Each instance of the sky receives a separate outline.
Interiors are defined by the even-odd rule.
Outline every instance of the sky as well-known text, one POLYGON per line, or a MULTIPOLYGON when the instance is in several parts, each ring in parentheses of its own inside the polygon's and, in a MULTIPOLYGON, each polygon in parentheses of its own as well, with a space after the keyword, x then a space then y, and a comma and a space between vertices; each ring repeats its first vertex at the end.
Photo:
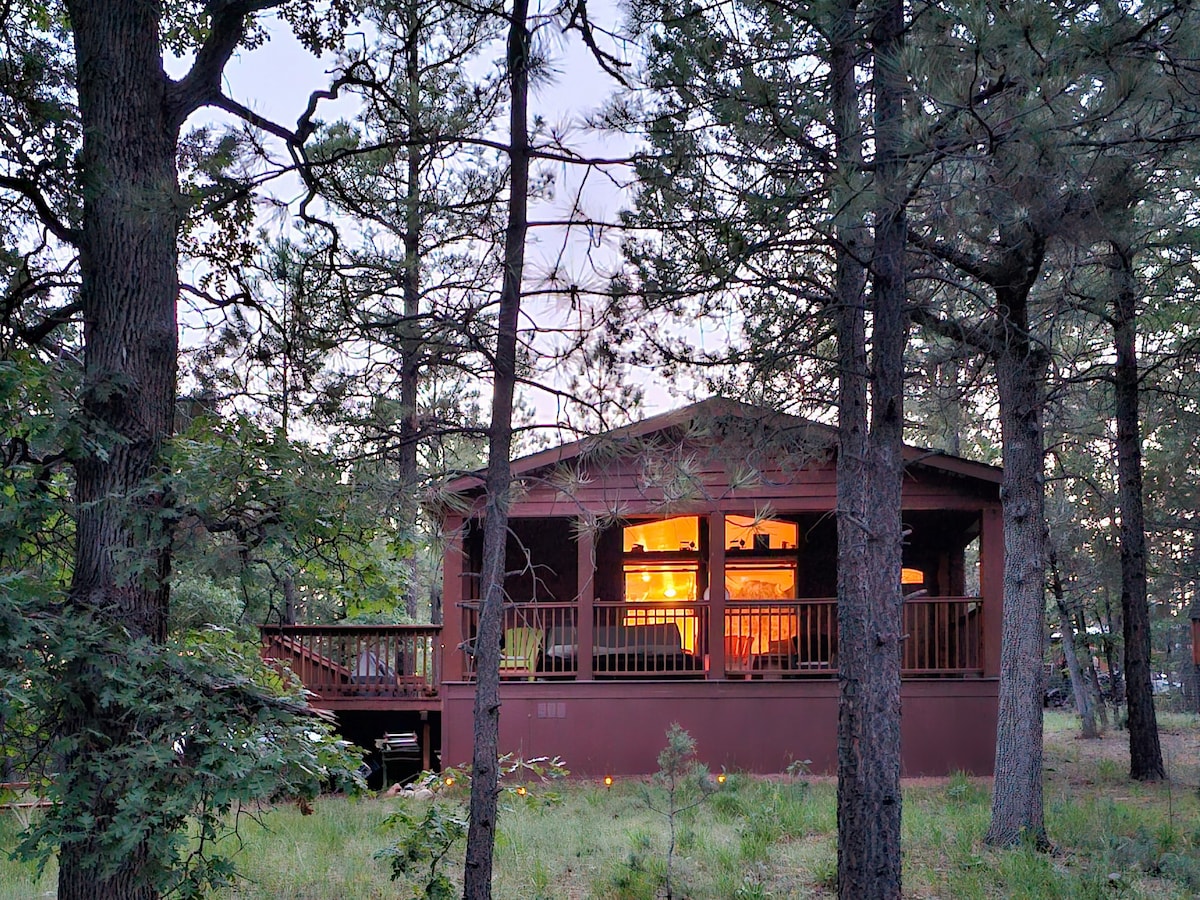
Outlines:
MULTIPOLYGON (((225 93, 264 117, 292 127, 312 92, 327 85, 335 60, 316 58, 295 39, 288 26, 272 16, 264 20, 271 38, 259 48, 239 52, 225 71, 225 93)), ((586 117, 600 107, 618 84, 597 66, 576 34, 562 35, 548 30, 555 74, 550 84, 540 87, 531 101, 531 111, 543 117, 554 131, 569 135, 572 147, 582 155, 613 158, 628 154, 634 148, 631 139, 591 132, 585 126, 586 117)), ((620 264, 619 236, 611 232, 600 235, 576 229, 567 239, 565 259, 573 283, 598 286, 605 282, 604 276, 620 264)), ((609 180, 592 173, 582 189, 583 211, 595 220, 613 220, 629 199, 609 180)), ((535 279, 554 268, 564 243, 563 229, 532 228, 527 246, 527 279, 535 279)), ((579 186, 580 173, 566 164, 549 164, 556 178, 555 200, 531 208, 531 220, 556 220, 567 216, 579 186)), ((650 371, 634 374, 646 392, 646 415, 682 405, 650 371)), ((560 412, 553 397, 533 394, 526 398, 536 411, 538 420, 557 421, 560 412)), ((326 121, 354 115, 354 101, 322 102, 320 118, 326 121)), ((296 179, 283 179, 270 189, 275 197, 295 204, 303 194, 296 179)), ((565 315, 565 300, 527 304, 531 316, 552 318, 565 315)), ((610 4, 597 4, 597 9, 612 22, 615 14, 610 4)), ((230 122, 220 111, 210 112, 212 122, 230 122)), ((625 172, 615 171, 614 178, 628 181, 625 172)))

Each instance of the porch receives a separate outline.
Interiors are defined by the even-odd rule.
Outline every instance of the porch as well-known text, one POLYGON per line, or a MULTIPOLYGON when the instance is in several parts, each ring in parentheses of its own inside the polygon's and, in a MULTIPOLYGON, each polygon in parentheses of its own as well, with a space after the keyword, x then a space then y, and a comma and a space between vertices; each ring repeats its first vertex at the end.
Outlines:
MULTIPOLYGON (((718 611, 708 601, 651 606, 622 602, 594 601, 588 618, 577 602, 511 603, 504 607, 502 629, 501 678, 521 680, 666 679, 752 680, 836 679, 838 667, 838 634, 836 598, 795 599, 728 600, 718 611)), ((982 677, 982 600, 978 597, 923 597, 906 599, 903 608, 902 676, 908 678, 982 677)), ((463 645, 472 649, 478 626, 478 601, 467 601, 461 607, 463 645)), ((466 653, 463 680, 474 679, 474 653, 466 653)))
POLYGON ((314 707, 331 710, 356 710, 425 711, 440 710, 441 658, 441 626, 428 625, 260 625, 261 656, 270 663, 287 667, 301 680, 314 707))
MULTIPOLYGON (((775 681, 837 680, 839 661, 836 521, 826 513, 798 510, 765 515, 709 510, 702 513, 629 519, 598 530, 566 517, 513 515, 507 553, 500 675, 506 681, 775 681)), ((909 536, 904 552, 901 663, 904 679, 975 679, 998 674, 1003 533, 996 508, 910 509, 904 513, 909 536)), ((444 576, 446 607, 444 678, 447 683, 474 680, 483 537, 478 519, 450 519, 444 576)))

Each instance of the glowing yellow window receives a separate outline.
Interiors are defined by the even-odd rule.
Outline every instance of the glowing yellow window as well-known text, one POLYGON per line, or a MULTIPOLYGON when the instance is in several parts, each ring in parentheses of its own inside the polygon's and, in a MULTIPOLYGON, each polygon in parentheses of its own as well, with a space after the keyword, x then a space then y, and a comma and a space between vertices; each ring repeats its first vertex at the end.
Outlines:
POLYGON ((797 549, 799 536, 799 527, 797 523, 770 519, 756 519, 744 516, 728 515, 725 519, 725 546, 730 550, 760 551, 797 549))
POLYGON ((699 545, 699 517, 687 516, 629 526, 623 529, 623 539, 625 553, 682 551, 687 552, 696 551, 699 545))
POLYGON ((699 634, 700 620, 696 607, 690 605, 696 603, 700 569, 699 546, 699 517, 687 516, 629 526, 623 530, 624 564, 624 599, 630 606, 622 617, 625 625, 654 625, 673 624, 678 628, 683 649, 689 652, 695 651, 699 634))

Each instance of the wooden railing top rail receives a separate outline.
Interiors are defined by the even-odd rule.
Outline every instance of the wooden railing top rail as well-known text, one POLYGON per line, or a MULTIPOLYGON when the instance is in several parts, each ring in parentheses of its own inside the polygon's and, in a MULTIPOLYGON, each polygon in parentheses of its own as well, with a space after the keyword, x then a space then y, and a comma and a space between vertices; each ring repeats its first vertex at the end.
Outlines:
MULTIPOLYGON (((739 599, 727 598, 725 602, 726 606, 749 605, 834 605, 838 602, 836 597, 822 597, 818 598, 749 598, 739 599)), ((921 594, 906 598, 905 603, 945 603, 982 602, 982 598, 978 596, 930 596, 921 594)))
MULTIPOLYGON (((562 601, 556 600, 523 600, 519 601, 505 600, 502 609, 541 609, 576 608, 579 603, 575 600, 562 601)), ((474 610, 479 610, 482 601, 475 599, 459 601, 456 605, 460 608, 474 610)))
MULTIPOLYGON (((815 606, 836 605, 837 597, 744 598, 740 599, 726 598, 725 606, 756 605, 811 605, 815 606)), ((679 599, 657 600, 652 603, 621 600, 606 600, 597 598, 592 605, 599 607, 623 607, 638 608, 656 605, 663 607, 702 606, 710 605, 708 601, 679 599)), ((575 600, 563 601, 531 601, 506 601, 503 609, 538 609, 575 608, 579 605, 575 600)), ((931 596, 920 594, 906 599, 905 603, 941 603, 950 604, 968 602, 983 602, 980 596, 931 596)), ((460 608, 474 610, 479 608, 481 600, 464 600, 457 604, 460 608)), ((401 628, 430 627, 426 626, 391 626, 401 628)), ((324 627, 320 626, 283 626, 288 627, 324 627)), ((361 626, 366 628, 383 626, 361 626)), ((277 626, 259 626, 273 628, 277 626)))
POLYGON ((427 624, 348 624, 290 625, 261 624, 257 626, 262 633, 305 634, 381 633, 388 634, 407 634, 425 636, 440 634, 443 626, 427 624))

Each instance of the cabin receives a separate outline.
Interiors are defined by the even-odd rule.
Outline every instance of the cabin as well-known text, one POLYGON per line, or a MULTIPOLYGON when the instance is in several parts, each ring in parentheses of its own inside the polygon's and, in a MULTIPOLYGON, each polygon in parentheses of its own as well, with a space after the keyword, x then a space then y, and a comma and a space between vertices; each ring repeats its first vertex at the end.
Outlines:
MULTIPOLYGON (((560 756, 574 774, 597 777, 653 773, 670 723, 688 729, 709 768, 774 773, 800 762, 816 772, 835 772, 838 684, 836 430, 826 425, 723 399, 711 399, 595 437, 546 450, 514 462, 502 630, 501 747, 524 757, 560 756)), ((902 661, 902 764, 905 775, 990 774, 993 769, 999 673, 1003 554, 998 468, 907 446, 902 515, 906 527, 902 661)), ((444 625, 345 628, 328 626, 263 627, 264 654, 288 663, 314 693, 313 704, 337 713, 349 738, 368 746, 384 732, 417 731, 425 765, 460 765, 471 758, 475 639, 479 612, 483 497, 482 478, 471 476, 449 485, 454 502, 444 507, 444 625)))

